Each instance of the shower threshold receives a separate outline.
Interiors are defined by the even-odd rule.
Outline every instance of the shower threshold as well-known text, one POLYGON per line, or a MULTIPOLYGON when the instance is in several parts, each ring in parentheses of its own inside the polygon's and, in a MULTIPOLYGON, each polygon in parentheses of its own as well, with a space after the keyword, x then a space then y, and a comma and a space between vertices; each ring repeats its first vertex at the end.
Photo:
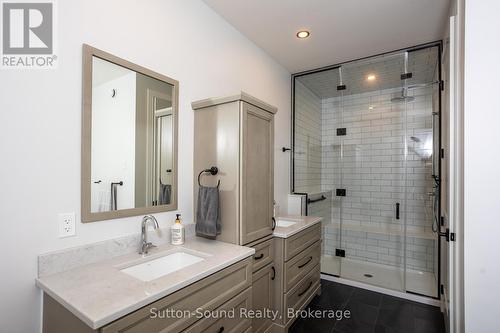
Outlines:
MULTIPOLYGON (((356 281, 398 291, 402 291, 404 286, 404 273, 401 268, 350 259, 342 258, 342 264, 339 257, 324 255, 321 258, 321 273, 339 276, 342 278, 356 281)), ((437 281, 434 273, 411 270, 407 270, 406 287, 406 291, 430 297, 437 297, 437 281)))

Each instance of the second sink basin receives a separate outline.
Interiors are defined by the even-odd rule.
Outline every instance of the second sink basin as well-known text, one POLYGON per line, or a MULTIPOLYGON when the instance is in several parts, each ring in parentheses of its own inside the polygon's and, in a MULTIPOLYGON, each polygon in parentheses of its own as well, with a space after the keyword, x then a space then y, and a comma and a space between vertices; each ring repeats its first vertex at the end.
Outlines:
POLYGON ((289 227, 297 223, 297 221, 281 219, 278 219, 276 223, 276 226, 279 227, 285 227, 283 228, 289 227))
POLYGON ((198 255, 190 253, 184 249, 180 249, 173 252, 148 260, 148 261, 129 266, 119 270, 122 272, 140 280, 147 282, 158 278, 205 260, 202 255, 198 255))

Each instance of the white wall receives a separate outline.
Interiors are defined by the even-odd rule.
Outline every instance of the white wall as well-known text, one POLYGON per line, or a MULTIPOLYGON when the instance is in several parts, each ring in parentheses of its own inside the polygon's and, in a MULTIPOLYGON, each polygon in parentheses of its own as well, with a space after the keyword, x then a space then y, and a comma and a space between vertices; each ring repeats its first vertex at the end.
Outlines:
POLYGON ((464 236, 465 240, 464 253, 465 324, 466 332, 498 332, 498 321, 500 314, 499 300, 500 294, 500 266, 499 262, 500 244, 498 240, 500 233, 500 179, 497 168, 500 164, 500 133, 499 129, 500 117, 498 98, 498 82, 500 75, 499 57, 500 51, 500 41, 498 34, 500 27, 498 16, 500 12, 500 3, 496 0, 470 0, 465 2, 465 90, 464 131, 465 135, 464 156, 464 236))
MULTIPOLYGON (((0 233, 1 266, 0 301, 0 332, 38 332, 40 327, 41 295, 34 283, 37 269, 36 257, 40 253, 139 232, 140 217, 76 225, 77 237, 57 239, 57 213, 75 211, 80 218, 81 56, 82 43, 89 44, 176 79, 180 82, 179 174, 179 209, 186 221, 192 220, 192 194, 193 114, 190 103, 196 99, 233 94, 241 89, 278 107, 275 132, 275 197, 286 212, 286 194, 289 188, 289 154, 280 152, 279 147, 289 146, 290 130, 290 74, 200 1, 169 0, 132 1, 65 0, 57 2, 59 26, 57 30, 59 66, 57 70, 39 71, 4 71, 0 73, 0 152, 2 159, 0 166, 0 219, 3 229, 0 233)), ((172 223, 175 216, 174 212, 157 215, 162 228, 172 223)))

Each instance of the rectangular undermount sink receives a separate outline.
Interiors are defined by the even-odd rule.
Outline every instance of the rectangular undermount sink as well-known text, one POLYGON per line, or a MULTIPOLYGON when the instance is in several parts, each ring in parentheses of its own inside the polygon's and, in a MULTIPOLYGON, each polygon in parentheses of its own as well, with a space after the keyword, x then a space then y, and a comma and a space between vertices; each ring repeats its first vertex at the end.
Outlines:
POLYGON ((285 227, 283 228, 289 227, 297 223, 296 221, 288 220, 277 219, 276 226, 279 227, 285 227))
POLYGON ((195 255, 182 251, 172 253, 138 264, 121 269, 120 271, 140 280, 147 282, 158 278, 205 260, 203 257, 195 255))

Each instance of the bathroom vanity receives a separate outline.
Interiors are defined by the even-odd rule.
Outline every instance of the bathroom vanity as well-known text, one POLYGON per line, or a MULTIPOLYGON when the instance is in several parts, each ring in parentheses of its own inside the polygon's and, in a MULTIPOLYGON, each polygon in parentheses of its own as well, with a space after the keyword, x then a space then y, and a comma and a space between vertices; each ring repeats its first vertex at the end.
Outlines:
POLYGON ((150 251, 149 255, 130 254, 38 278, 37 285, 44 291, 43 324, 43 332, 57 333, 118 332, 218 332, 222 329, 226 332, 245 332, 251 329, 252 319, 239 316, 241 308, 252 309, 252 287, 253 255, 255 251, 251 248, 193 237, 181 246, 164 245, 150 251), (224 317, 220 318, 199 315, 206 311, 235 310, 235 318, 224 317), (168 309, 172 309, 190 312, 179 314, 164 312, 168 309), (158 267, 154 267, 157 260, 163 260, 158 267), (163 276, 157 269, 166 269, 163 276))
MULTIPOLYGON (((43 331, 52 333, 67 332, 83 333, 98 332, 108 333, 113 332, 215 332, 286 332, 295 319, 287 309, 302 310, 320 290, 319 256, 321 243, 319 218, 311 217, 279 217, 274 233, 248 246, 242 246, 190 236, 183 246, 161 245, 151 250, 147 256, 132 253, 54 273, 42 274, 37 280, 37 285, 44 291, 43 322, 43 331), (270 318, 253 318, 241 315, 240 309, 247 314, 249 310, 277 310, 278 318, 274 321, 270 318), (216 314, 234 310, 234 316, 207 317, 205 311, 216 314), (167 313, 169 309, 184 311, 181 316, 167 313)), ((60 262, 65 262, 64 256, 56 252, 60 262)))
POLYGON ((306 307, 316 294, 320 294, 320 264, 321 242, 321 217, 296 216, 292 217, 282 217, 277 219, 277 226, 273 234, 273 245, 275 272, 276 274, 274 284, 273 303, 280 316, 274 323, 274 332, 287 332, 296 318, 290 315, 290 311, 300 311, 306 307))

